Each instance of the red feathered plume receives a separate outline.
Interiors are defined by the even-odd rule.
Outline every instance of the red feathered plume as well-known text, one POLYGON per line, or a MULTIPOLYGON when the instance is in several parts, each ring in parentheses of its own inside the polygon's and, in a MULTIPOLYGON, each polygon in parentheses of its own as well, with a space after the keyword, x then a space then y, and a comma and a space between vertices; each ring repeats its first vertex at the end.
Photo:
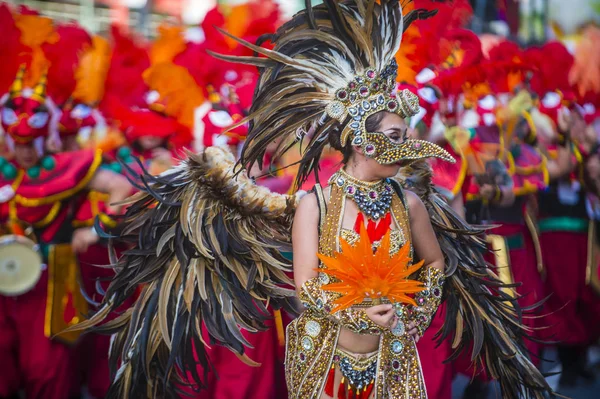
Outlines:
POLYGON ((147 44, 140 39, 128 35, 121 31, 118 26, 111 27, 112 41, 112 52, 110 65, 106 81, 106 85, 105 98, 109 99, 115 97, 124 104, 131 106, 138 106, 142 107, 146 105, 145 96, 147 92, 147 88, 142 77, 144 71, 150 66, 150 62, 147 44))
POLYGON ((190 129, 182 125, 173 118, 161 115, 153 111, 146 109, 132 109, 117 101, 111 101, 108 107, 108 111, 115 123, 124 134, 128 142, 131 143, 144 136, 149 136, 169 139, 169 143, 176 148, 189 145, 192 139, 190 129))
POLYGON ((44 53, 50 64, 48 72, 48 83, 47 88, 49 96, 58 104, 64 104, 71 97, 76 86, 75 72, 79 62, 80 58, 84 51, 92 45, 92 41, 91 37, 84 29, 74 24, 60 26, 56 29, 61 39, 56 43, 43 45, 44 53))
POLYGON ((440 57, 441 52, 442 38, 448 34, 448 32, 465 27, 474 14, 468 0, 458 0, 446 2, 441 2, 433 0, 413 0, 414 8, 417 9, 437 10, 437 13, 433 19, 426 21, 416 21, 414 25, 418 27, 419 35, 412 41, 418 50, 408 57, 415 64, 414 68, 417 73, 423 69, 430 66, 439 66, 445 59, 445 57, 440 57))
POLYGON ((546 92, 558 90, 570 96, 572 88, 569 82, 568 75, 574 62, 573 57, 562 43, 558 42, 550 42, 540 48, 532 48, 527 50, 524 55, 526 63, 531 66, 534 71, 531 81, 531 88, 542 98, 546 92))
POLYGON ((18 56, 27 50, 20 42, 21 32, 17 27, 9 8, 6 4, 0 2, 0 97, 8 91, 14 80, 20 65, 24 61, 18 56))
POLYGON ((508 69, 501 73, 496 74, 497 78, 489 82, 492 87, 494 92, 499 93, 509 93, 514 91, 516 87, 524 82, 528 71, 532 71, 533 67, 527 63, 523 51, 516 43, 508 41, 504 41, 489 50, 489 61, 493 64, 497 64, 505 65, 508 69))

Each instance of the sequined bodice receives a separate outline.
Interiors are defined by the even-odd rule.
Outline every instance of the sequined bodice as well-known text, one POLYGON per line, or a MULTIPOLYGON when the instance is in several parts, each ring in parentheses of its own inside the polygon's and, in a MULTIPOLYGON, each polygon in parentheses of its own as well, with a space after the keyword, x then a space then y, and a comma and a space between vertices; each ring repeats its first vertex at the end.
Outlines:
MULTIPOLYGON (((406 242, 406 238, 404 232, 401 230, 395 229, 391 231, 390 237, 391 241, 390 248, 390 255, 395 255, 406 242)), ((353 230, 342 228, 340 232, 340 237, 351 245, 353 245, 359 241, 360 237, 358 233, 353 230)), ((378 248, 380 244, 380 240, 373 243, 373 248, 378 248)))

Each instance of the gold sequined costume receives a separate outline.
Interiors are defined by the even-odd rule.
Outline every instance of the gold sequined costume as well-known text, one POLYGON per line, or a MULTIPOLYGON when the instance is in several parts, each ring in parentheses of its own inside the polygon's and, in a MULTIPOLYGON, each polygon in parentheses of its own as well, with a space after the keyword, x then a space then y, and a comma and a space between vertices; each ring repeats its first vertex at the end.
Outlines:
MULTIPOLYGON (((306 309, 287 329, 286 376, 290 398, 320 398, 325 385, 328 372, 340 356, 337 346, 337 338, 342 326, 363 334, 374 334, 380 336, 379 349, 373 357, 376 363, 374 387, 375 397, 380 399, 405 397, 416 398, 427 398, 425 385, 414 339, 406 333, 395 335, 390 331, 379 328, 363 315, 360 307, 336 313, 335 317, 329 314, 332 295, 320 289, 321 285, 329 283, 329 277, 321 272, 318 277, 312 279, 303 287, 300 298, 306 309)), ((335 174, 332 179, 330 198, 326 200, 320 187, 315 188, 321 210, 320 237, 320 245, 319 252, 330 256, 339 249, 340 236, 351 244, 359 239, 353 230, 341 229, 341 223, 344 213, 346 200, 341 186, 343 177, 335 174)), ((406 241, 410 241, 410 229, 408 211, 403 193, 398 183, 394 183, 396 189, 392 199, 391 212, 396 227, 393 231, 390 252, 397 252, 406 241)), ((424 270, 421 275, 429 286, 429 301, 416 312, 428 322, 439 305, 443 276, 439 269, 424 270), (426 278, 434 273, 435 278, 426 278)), ((408 314, 404 305, 397 305, 396 311, 401 320, 408 314)))

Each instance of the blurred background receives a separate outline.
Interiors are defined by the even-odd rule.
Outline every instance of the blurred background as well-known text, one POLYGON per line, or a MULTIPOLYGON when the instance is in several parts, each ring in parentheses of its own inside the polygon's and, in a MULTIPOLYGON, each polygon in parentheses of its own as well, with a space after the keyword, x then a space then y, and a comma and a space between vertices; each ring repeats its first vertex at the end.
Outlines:
MULTIPOLYGON (((199 66, 192 58, 206 49, 200 45, 210 34, 202 24, 211 11, 216 9, 225 22, 222 26, 228 29, 239 29, 239 33, 244 33, 244 28, 235 25, 248 25, 253 16, 247 14, 261 7, 270 24, 277 25, 289 18, 304 7, 304 0, 72 0, 54 1, 32 0, 4 0, 16 14, 30 9, 52 19, 57 25, 74 21, 92 36, 96 35, 107 40, 114 34, 126 44, 131 36, 131 47, 122 47, 117 50, 141 49, 142 56, 132 56, 131 64, 140 61, 141 66, 130 73, 136 73, 140 84, 140 96, 149 110, 156 111, 157 104, 162 106, 160 117, 177 119, 177 130, 183 125, 196 141, 192 144, 189 140, 184 146, 196 150, 209 145, 219 145, 218 137, 227 125, 244 113, 235 107, 238 101, 232 101, 235 93, 228 88, 234 83, 246 111, 252 92, 241 77, 248 71, 237 71, 229 86, 216 87, 217 83, 228 82, 226 73, 216 78, 198 70, 199 66), (178 103, 176 109, 161 103, 164 97, 168 99, 171 75, 155 79, 149 74, 143 73, 150 64, 149 50, 158 40, 169 36, 168 31, 159 28, 177 26, 177 35, 185 35, 185 44, 181 41, 182 49, 192 50, 190 58, 182 57, 175 62, 189 71, 198 87, 197 99, 189 107, 178 103), (226 111, 228 120, 221 125, 214 121, 226 111), (154 95, 160 96, 161 101, 152 100, 154 95), (254 7, 244 7, 251 2, 254 7), (269 12, 278 7, 278 12, 269 12)), ((505 40, 514 42, 524 49, 558 40, 570 53, 574 53, 586 27, 600 25, 600 0, 469 0, 472 13, 465 27, 475 33, 487 49, 505 40)), ((592 377, 573 384, 560 392, 575 399, 600 398, 600 350, 593 344, 586 355, 592 377)), ((115 130, 131 131, 136 128, 145 129, 141 120, 144 116, 126 114, 121 120, 112 102, 103 112, 114 112, 107 120, 115 130)), ((540 367, 550 374, 548 380, 555 389, 559 386, 560 364, 557 353, 553 348, 547 348, 540 367)), ((113 67, 108 74, 105 99, 112 101, 123 93, 116 89, 118 78, 117 67, 113 67)), ((463 398, 470 378, 459 374, 453 381, 452 398, 463 398)), ((498 391, 493 383, 470 398, 499 397, 498 391)), ((291 177, 279 177, 271 182, 273 191, 277 184, 282 184, 282 193, 289 188, 291 177)), ((108 346, 106 342, 95 349, 102 363, 108 346)), ((264 338, 264 345, 277 346, 275 336, 264 338)), ((252 32, 246 32, 250 38, 264 33, 254 25, 252 32)), ((140 112, 139 102, 132 101, 124 105, 140 112)), ((225 142, 234 149, 243 141, 243 138, 225 142)), ((225 43, 225 51, 240 50, 230 43, 225 43)), ((101 95, 90 102, 95 107, 102 103, 101 95)), ((87 398, 98 397, 88 390, 81 395, 87 398)), ((216 393, 201 398, 227 398, 216 393)), ((112 145, 111 150, 120 156, 120 147, 112 145)), ((227 368, 229 360, 221 360, 221 367, 227 368)), ((113 158, 106 165, 119 167, 113 158)), ((126 137, 129 146, 138 139, 126 137)), ((4 361, 0 358, 0 372, 4 372, 4 361)), ((269 399, 259 395, 244 398, 269 399)), ((126 61, 119 66, 126 71, 126 61)), ((189 99, 187 91, 181 95, 189 99)), ((125 151, 127 159, 131 153, 125 151)), ((71 100, 69 92, 65 97, 71 100)), ((11 71, 10 83, 14 75, 11 71)), ((411 77, 414 82, 415 72, 411 77)))

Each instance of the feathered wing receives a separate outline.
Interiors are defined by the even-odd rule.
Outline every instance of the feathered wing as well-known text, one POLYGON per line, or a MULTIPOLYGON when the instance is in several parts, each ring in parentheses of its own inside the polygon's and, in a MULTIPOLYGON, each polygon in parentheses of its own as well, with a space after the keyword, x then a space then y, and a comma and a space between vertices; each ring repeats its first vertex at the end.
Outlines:
POLYGON ((249 346, 240 330, 257 331, 266 330, 265 321, 269 318, 268 305, 294 313, 294 292, 286 274, 292 266, 280 253, 291 245, 291 224, 295 207, 295 198, 276 194, 256 185, 244 174, 235 175, 233 156, 225 150, 213 147, 198 155, 189 153, 179 166, 157 177, 146 174, 138 177, 140 192, 133 197, 122 222, 112 234, 131 245, 114 264, 116 274, 97 313, 77 327, 115 335, 111 345, 111 365, 119 365, 118 370, 111 370, 115 378, 108 396, 113 398, 176 397, 177 388, 190 378, 201 385, 203 379, 195 370, 199 363, 206 372, 211 369, 205 346, 215 343, 225 346, 250 363, 244 354, 244 347, 249 346), (135 303, 114 320, 106 321, 109 315, 140 291, 135 303), (203 323, 211 342, 204 342, 202 334, 203 323))
POLYGON ((531 333, 521 322, 523 315, 528 309, 521 309, 513 292, 515 287, 502 283, 491 266, 484 259, 486 248, 484 231, 469 225, 455 214, 443 197, 437 193, 431 182, 431 169, 426 161, 417 161, 403 172, 402 184, 420 196, 427 208, 435 231, 446 260, 446 284, 444 292, 447 310, 444 326, 437 334, 439 341, 451 339, 453 352, 448 361, 470 354, 472 361, 478 366, 482 366, 491 377, 499 381, 503 398, 513 399, 524 398, 542 398, 552 391, 541 373, 530 360, 524 342, 531 333))

